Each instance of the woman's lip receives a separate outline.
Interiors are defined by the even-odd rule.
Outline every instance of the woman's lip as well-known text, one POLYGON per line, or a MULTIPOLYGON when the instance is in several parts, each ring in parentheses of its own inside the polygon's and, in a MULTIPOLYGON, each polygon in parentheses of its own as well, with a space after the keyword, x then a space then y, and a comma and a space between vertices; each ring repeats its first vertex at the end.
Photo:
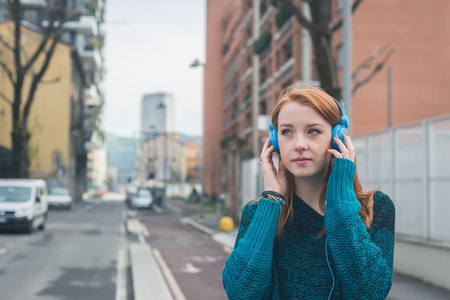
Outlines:
POLYGON ((304 165, 311 161, 311 159, 303 158, 299 158, 301 159, 295 159, 292 161, 296 164, 300 165, 304 165))

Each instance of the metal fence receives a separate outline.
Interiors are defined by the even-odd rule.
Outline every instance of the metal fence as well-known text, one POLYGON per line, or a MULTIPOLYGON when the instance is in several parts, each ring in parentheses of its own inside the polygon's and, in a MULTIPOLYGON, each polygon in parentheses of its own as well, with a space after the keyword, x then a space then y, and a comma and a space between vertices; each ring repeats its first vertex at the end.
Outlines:
POLYGON ((359 173, 364 189, 380 189, 391 197, 396 207, 396 233, 398 234, 431 241, 445 241, 450 242, 450 183, 450 114, 442 117, 430 119, 419 122, 393 128, 385 131, 354 137, 352 140, 356 149, 359 173))

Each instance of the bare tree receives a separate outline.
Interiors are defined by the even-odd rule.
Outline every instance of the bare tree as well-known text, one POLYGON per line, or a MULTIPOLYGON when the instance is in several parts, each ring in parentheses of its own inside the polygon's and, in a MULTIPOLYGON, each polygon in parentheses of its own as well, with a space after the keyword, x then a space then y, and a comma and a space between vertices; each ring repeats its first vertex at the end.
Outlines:
POLYGON ((7 0, 7 5, 10 17, 13 24, 13 36, 12 43, 0 36, 0 43, 2 51, 8 51, 12 53, 12 61, 2 61, 3 54, 0 58, 0 67, 5 71, 10 82, 13 88, 13 97, 11 100, 6 94, 0 93, 0 97, 12 107, 12 133, 11 131, 14 172, 14 176, 20 178, 25 178, 29 177, 29 171, 30 159, 28 151, 29 143, 31 135, 28 126, 28 121, 33 102, 39 85, 44 82, 43 77, 47 70, 57 45, 61 39, 64 22, 68 20, 67 11, 67 0, 50 0, 48 4, 48 22, 46 27, 42 28, 42 39, 32 53, 27 53, 26 41, 23 37, 23 28, 22 21, 23 7, 20 0, 7 0), (32 82, 29 84, 25 84, 26 81, 32 82))
MULTIPOLYGON (((334 22, 332 19, 332 0, 302 0, 309 4, 311 15, 311 20, 306 19, 303 9, 297 5, 295 0, 272 0, 272 4, 278 7, 284 6, 287 9, 292 12, 296 19, 303 27, 309 31, 312 41, 315 58, 315 64, 322 88, 335 98, 340 100, 341 96, 341 86, 338 79, 337 72, 337 66, 332 49, 332 38, 335 33, 342 28, 343 22, 342 18, 334 22)), ((374 52, 372 56, 368 58, 360 65, 356 69, 353 74, 354 85, 352 89, 353 93, 363 85, 370 81, 377 72, 381 70, 395 49, 389 45, 385 45, 381 51, 374 52), (364 78, 360 78, 364 70, 369 70, 367 75, 364 78), (379 62, 373 66, 375 60, 379 62), (380 55, 383 58, 379 59, 380 55)), ((357 9, 364 0, 355 0, 352 5, 352 14, 357 9)))

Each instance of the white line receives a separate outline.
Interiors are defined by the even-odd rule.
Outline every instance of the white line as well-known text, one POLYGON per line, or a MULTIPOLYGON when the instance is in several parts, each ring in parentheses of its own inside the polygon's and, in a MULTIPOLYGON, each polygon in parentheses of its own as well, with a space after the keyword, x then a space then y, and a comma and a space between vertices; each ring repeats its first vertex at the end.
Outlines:
POLYGON ((147 239, 150 235, 145 225, 141 223, 140 222, 141 228, 141 232, 147 239))
POLYGON ((233 250, 233 248, 232 247, 224 246, 223 249, 224 251, 231 254, 231 253, 233 250))
POLYGON ((115 300, 126 300, 127 298, 127 277, 126 273, 127 259, 127 254, 126 250, 121 249, 118 254, 117 267, 116 291, 116 293, 115 300))
POLYGON ((182 212, 182 209, 178 207, 171 204, 166 205, 169 206, 167 207, 179 214, 183 213, 182 212))
POLYGON ((167 265, 158 249, 153 249, 154 256, 158 262, 159 265, 162 271, 168 285, 175 299, 176 300, 186 300, 186 299, 183 293, 177 283, 173 275, 167 265))
POLYGON ((145 238, 144 239, 143 235, 139 234, 138 237, 138 238, 141 244, 142 242, 142 244, 146 243, 145 238))

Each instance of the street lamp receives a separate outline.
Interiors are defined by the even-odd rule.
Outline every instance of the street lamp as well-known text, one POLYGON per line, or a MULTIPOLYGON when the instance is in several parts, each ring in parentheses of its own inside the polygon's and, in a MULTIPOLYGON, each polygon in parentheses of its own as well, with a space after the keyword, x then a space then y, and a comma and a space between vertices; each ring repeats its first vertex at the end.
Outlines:
MULTIPOLYGON (((204 185, 205 187, 204 181, 205 173, 204 175, 205 163, 205 141, 203 136, 202 147, 202 159, 201 180, 201 195, 200 199, 201 203, 201 208, 200 217, 202 221, 204 218, 204 185)), ((191 68, 204 67, 205 63, 200 62, 198 58, 193 61, 190 66, 191 68)), ((203 84, 205 80, 205 71, 203 68, 203 84)), ((204 98, 204 90, 203 92, 203 100, 204 98)))
POLYGON ((163 197, 162 202, 164 201, 166 191, 166 187, 167 165, 167 140, 165 132, 165 124, 166 120, 165 115, 166 105, 162 102, 158 105, 158 109, 162 110, 163 121, 162 124, 163 145, 163 177, 164 193, 163 197))

